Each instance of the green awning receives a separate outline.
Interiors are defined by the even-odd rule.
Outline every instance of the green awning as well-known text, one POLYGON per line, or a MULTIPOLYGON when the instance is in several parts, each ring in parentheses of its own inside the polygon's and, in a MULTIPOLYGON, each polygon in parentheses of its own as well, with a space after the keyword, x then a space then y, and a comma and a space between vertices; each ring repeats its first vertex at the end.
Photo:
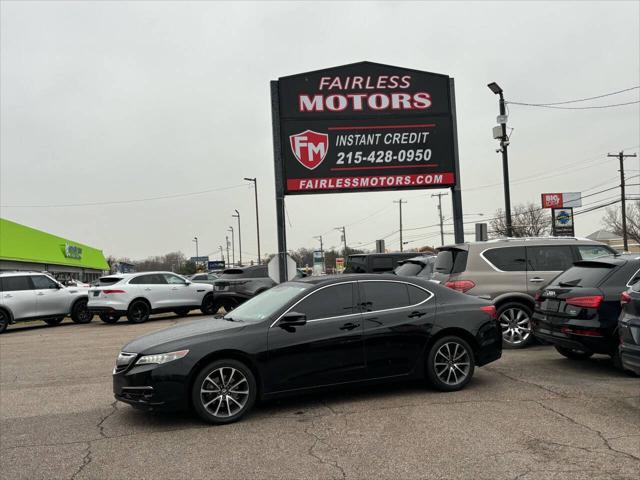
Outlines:
POLYGON ((65 265, 98 270, 110 270, 101 250, 38 230, 4 219, 0 218, 0 260, 20 261, 58 265, 65 265))

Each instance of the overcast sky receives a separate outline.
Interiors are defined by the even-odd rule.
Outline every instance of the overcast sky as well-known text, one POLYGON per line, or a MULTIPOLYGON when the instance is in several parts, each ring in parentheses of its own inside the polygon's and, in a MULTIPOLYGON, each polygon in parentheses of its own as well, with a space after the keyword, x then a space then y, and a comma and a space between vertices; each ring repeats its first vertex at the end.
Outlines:
MULTIPOLYGON (((491 134, 499 104, 485 84, 496 80, 504 89, 507 100, 538 103, 555 102, 598 95, 640 85, 640 2, 630 2, 324 2, 15 2, 1 1, 1 85, 0 216, 103 249, 106 254, 139 258, 178 250, 195 255, 194 234, 200 238, 200 254, 215 254, 223 244, 234 208, 241 211, 244 259, 256 255, 253 193, 242 177, 258 177, 263 253, 276 251, 275 215, 269 81, 282 76, 365 60, 446 74, 455 78, 464 213, 490 216, 503 205, 501 161, 491 134), (118 204, 52 208, 48 205, 134 200, 194 192, 198 195, 118 204)), ((539 202, 541 192, 583 191, 587 194, 618 184, 617 160, 605 156, 622 148, 637 153, 640 143, 640 111, 637 104, 612 109, 564 110, 510 106, 509 126, 514 128, 509 149, 513 203, 539 202)), ((367 246, 399 229, 396 199, 404 198, 404 225, 408 229, 437 224, 435 190, 287 197, 288 248, 319 245, 312 237, 324 233, 325 247, 340 245, 336 226, 346 225, 349 246, 367 246)), ((600 228, 603 209, 576 218, 576 233, 584 236, 600 228)), ((439 243, 437 227, 406 231, 410 246, 439 243)), ((600 105, 638 100, 637 90, 587 103, 600 105)), ((584 203, 604 202, 618 193, 614 190, 584 199, 584 203)), ((640 160, 627 160, 628 177, 640 174, 640 160)), ((397 232, 387 237, 387 247, 399 247, 397 232)), ((451 213, 450 195, 442 202, 446 215, 451 213)))

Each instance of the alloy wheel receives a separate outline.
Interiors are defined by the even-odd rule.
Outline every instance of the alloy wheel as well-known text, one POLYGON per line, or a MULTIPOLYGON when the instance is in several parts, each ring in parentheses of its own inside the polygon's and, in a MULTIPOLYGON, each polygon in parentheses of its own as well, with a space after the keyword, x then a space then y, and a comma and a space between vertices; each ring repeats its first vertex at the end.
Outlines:
POLYGON ((466 379, 469 374, 471 364, 469 354, 466 348, 462 345, 456 342, 447 342, 440 346, 435 355, 434 362, 435 373, 441 381, 448 385, 456 385, 461 383, 466 379))
POLYGON ((501 313, 499 320, 504 340, 513 345, 519 345, 525 343, 531 334, 531 320, 529 315, 523 309, 513 307, 515 308, 508 308, 501 313))
POLYGON ((221 367, 214 370, 206 376, 201 385, 200 390, 200 398, 202 405, 207 412, 217 418, 229 418, 234 416, 241 412, 245 407, 250 395, 249 384, 244 374, 238 369, 231 367, 221 367))

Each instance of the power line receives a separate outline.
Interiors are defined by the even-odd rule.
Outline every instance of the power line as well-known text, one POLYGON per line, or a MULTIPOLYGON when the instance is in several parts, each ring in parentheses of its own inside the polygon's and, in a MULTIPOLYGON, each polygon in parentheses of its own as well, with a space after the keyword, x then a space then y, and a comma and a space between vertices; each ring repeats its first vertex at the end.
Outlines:
POLYGON ((510 103, 519 105, 536 106, 551 106, 582 102, 585 101, 597 99, 619 94, 625 92, 633 90, 640 88, 639 86, 632 87, 617 91, 596 96, 578 99, 560 102, 546 103, 537 103, 515 102, 508 101, 505 103, 510 103))
POLYGON ((537 107, 555 109, 577 110, 600 109, 616 107, 624 106, 629 105, 636 104, 640 103, 640 100, 615 104, 595 106, 575 107, 567 107, 548 105, 544 105, 530 104, 515 102, 509 102, 510 104, 515 105, 537 107))

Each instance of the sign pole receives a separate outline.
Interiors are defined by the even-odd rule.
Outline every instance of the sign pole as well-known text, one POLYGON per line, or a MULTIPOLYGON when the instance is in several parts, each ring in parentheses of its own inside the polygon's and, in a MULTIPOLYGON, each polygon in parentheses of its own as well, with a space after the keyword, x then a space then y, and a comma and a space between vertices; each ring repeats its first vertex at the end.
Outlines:
POLYGON ((276 211, 278 255, 279 261, 279 282, 281 283, 288 278, 287 272, 286 251, 286 237, 285 214, 283 164, 281 143, 280 120, 279 93, 279 81, 270 81, 272 116, 272 124, 274 155, 274 166, 276 211))
POLYGON ((457 127, 457 121, 455 95, 455 85, 454 78, 449 78, 450 102, 450 106, 452 118, 453 144, 453 153, 455 181, 455 185, 451 188, 454 231, 454 239, 456 243, 464 243, 464 231, 460 173, 458 144, 457 127))

